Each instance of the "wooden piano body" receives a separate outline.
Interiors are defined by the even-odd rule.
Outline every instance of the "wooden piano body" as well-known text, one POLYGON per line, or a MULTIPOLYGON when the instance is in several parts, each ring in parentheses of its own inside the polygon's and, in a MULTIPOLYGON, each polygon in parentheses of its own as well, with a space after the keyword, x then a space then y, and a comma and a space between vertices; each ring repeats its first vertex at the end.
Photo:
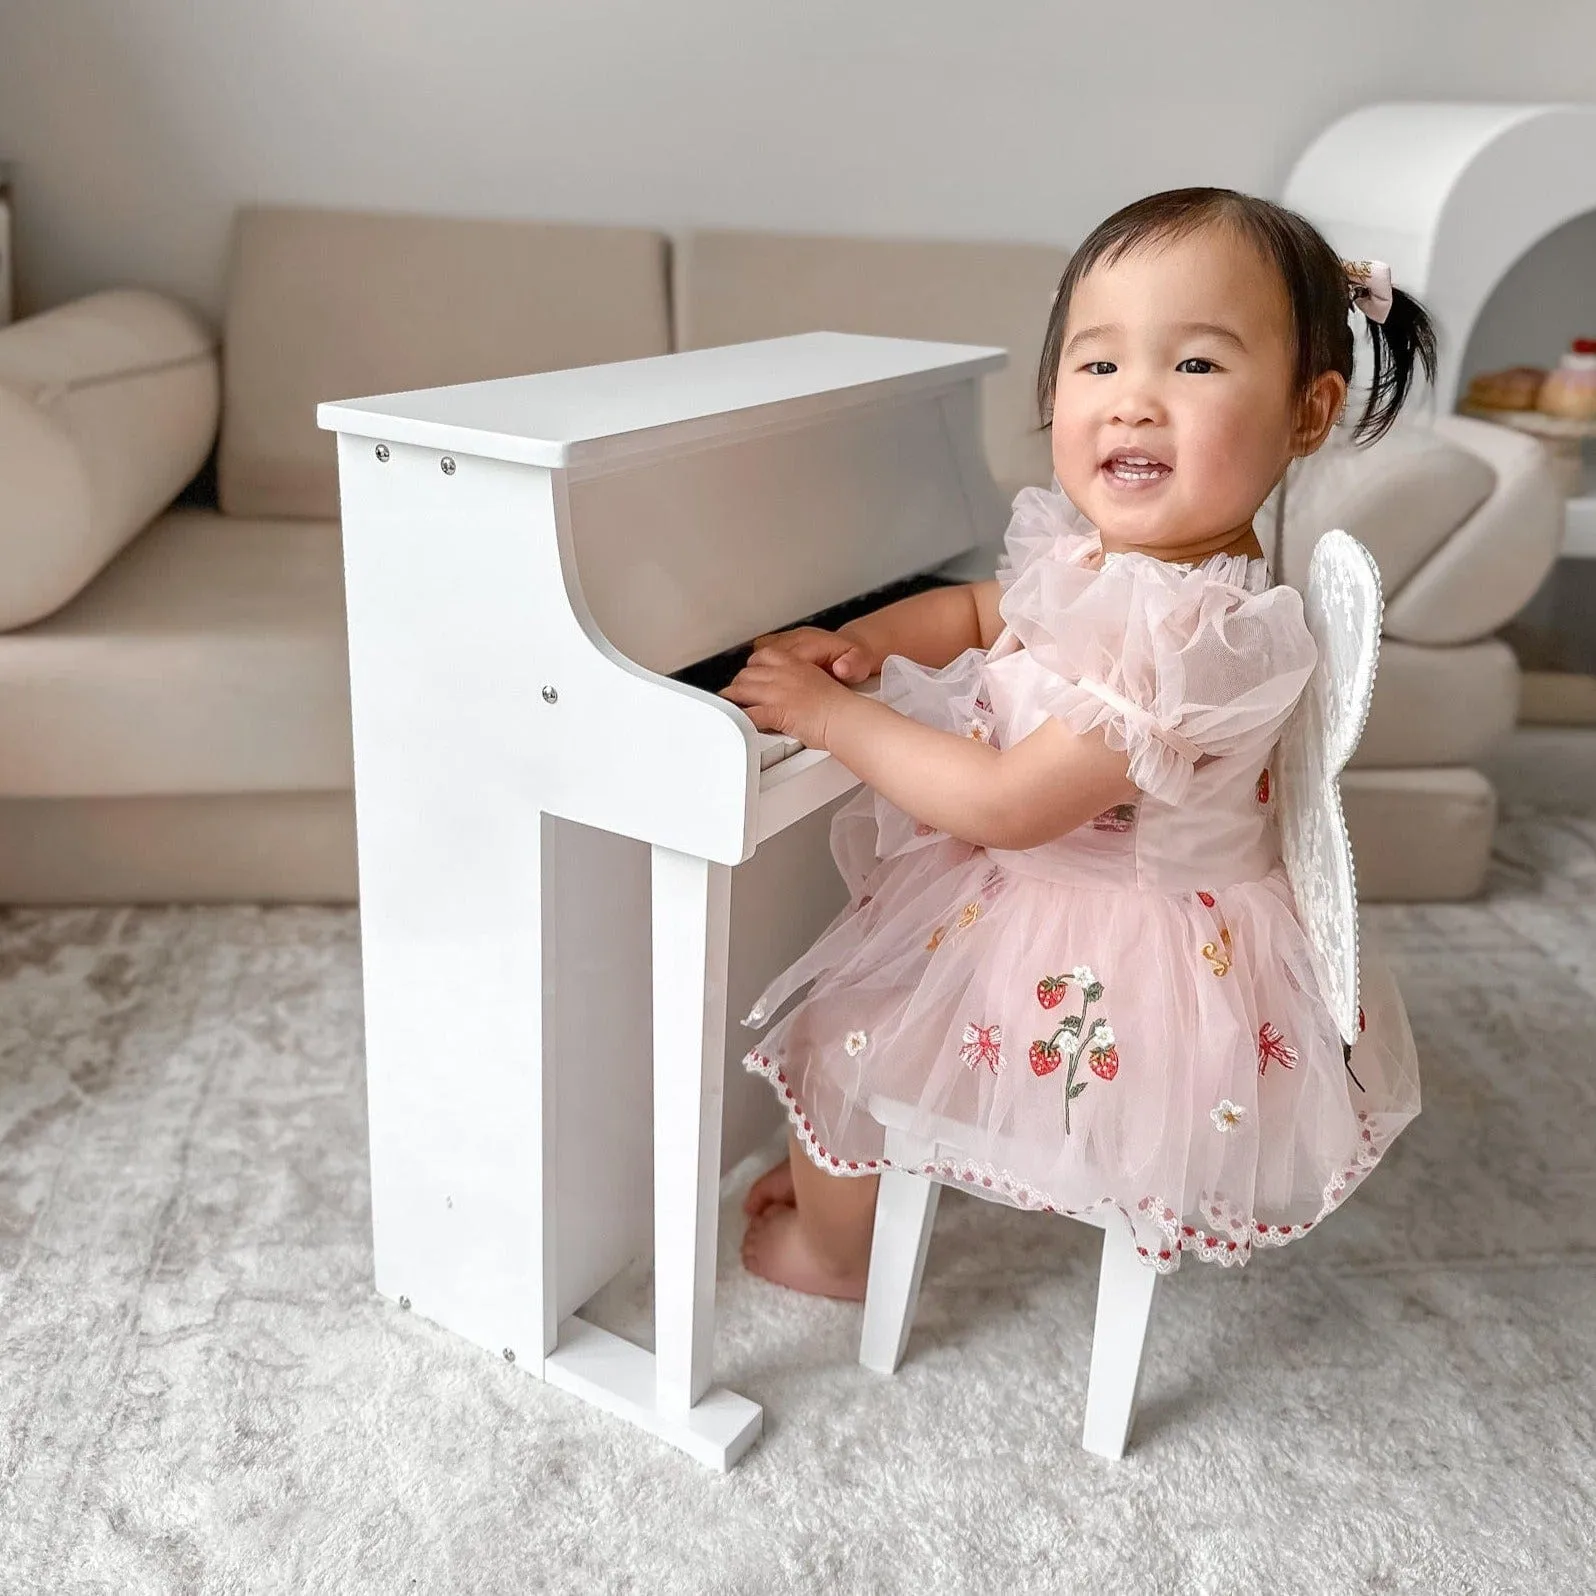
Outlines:
POLYGON ((778 746, 727 701, 671 677, 752 637, 929 568, 986 572, 1006 515, 980 450, 978 379, 1004 361, 999 350, 820 333, 605 366, 322 405, 317 419, 338 437, 352 692, 376 1288, 382 1295, 726 1468, 760 1432, 759 1408, 710 1384, 718 1177, 772 1134, 780 1115, 770 1090, 738 1064, 751 1036, 736 1023, 768 976, 804 949, 843 901, 826 844, 830 814, 856 780, 824 752, 778 746), (657 1330, 652 1353, 585 1323, 576 1312, 602 1285, 653 1247, 657 1330))

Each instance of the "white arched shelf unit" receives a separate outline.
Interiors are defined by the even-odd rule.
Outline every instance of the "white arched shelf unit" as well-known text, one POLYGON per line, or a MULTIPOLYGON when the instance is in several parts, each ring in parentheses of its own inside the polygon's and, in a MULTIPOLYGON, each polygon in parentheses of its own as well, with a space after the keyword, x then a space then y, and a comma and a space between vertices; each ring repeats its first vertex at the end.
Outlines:
MULTIPOLYGON (((1439 349, 1434 401, 1442 413, 1455 409, 1467 342, 1491 293, 1513 264, 1541 239, 1573 218, 1596 210, 1596 104, 1501 104, 1437 102, 1377 104, 1353 112, 1327 128, 1300 157, 1286 185, 1282 200, 1316 224, 1344 259, 1374 258, 1389 262, 1395 283, 1423 301, 1437 328, 1439 349)), ((1596 497, 1569 501, 1569 541, 1596 554, 1596 497)))

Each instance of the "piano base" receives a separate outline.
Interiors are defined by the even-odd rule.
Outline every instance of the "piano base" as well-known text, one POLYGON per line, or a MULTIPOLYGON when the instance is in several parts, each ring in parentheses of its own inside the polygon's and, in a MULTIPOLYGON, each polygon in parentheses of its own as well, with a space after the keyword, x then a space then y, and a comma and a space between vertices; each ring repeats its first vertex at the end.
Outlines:
POLYGON ((574 1316, 561 1325, 557 1348, 543 1362, 546 1381, 652 1434, 710 1467, 726 1472, 762 1434, 762 1407, 721 1387, 707 1391, 694 1405, 685 1408, 663 1401, 658 1386, 656 1360, 647 1350, 574 1316))

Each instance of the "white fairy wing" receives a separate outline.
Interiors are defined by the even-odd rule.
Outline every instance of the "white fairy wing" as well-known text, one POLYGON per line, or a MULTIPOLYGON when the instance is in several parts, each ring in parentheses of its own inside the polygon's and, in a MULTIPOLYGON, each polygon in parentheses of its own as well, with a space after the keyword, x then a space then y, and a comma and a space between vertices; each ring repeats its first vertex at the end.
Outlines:
POLYGON ((1359 743, 1367 717, 1376 672, 1382 615, 1379 571, 1366 547, 1340 529, 1325 533, 1314 548, 1304 594, 1304 613, 1319 652, 1313 674, 1280 740, 1278 809, 1284 862, 1315 957, 1321 989, 1346 1042, 1357 1041, 1359 1001, 1357 895, 1354 861, 1341 801, 1339 777, 1359 743))

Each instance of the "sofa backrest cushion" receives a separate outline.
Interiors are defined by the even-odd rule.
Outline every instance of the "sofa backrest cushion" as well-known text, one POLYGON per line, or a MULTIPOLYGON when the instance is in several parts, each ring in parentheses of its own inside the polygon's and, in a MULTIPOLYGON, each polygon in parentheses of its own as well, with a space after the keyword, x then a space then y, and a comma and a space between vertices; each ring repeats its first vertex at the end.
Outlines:
POLYGON ((983 429, 989 467, 1006 497, 1029 485, 1046 485, 1052 477, 1049 436, 1039 429, 1035 397, 1037 359, 1056 288, 1069 254, 1054 246, 922 240, 894 240, 710 230, 689 233, 679 241, 674 260, 674 308, 677 348, 699 348, 814 330, 826 330, 1000 346, 1009 350, 1009 366, 985 379, 983 429))
MULTIPOLYGON (((1299 588, 1306 579, 1308 563, 1318 538, 1330 528, 1344 528, 1367 547, 1379 567, 1386 604, 1386 634, 1399 635, 1392 627, 1394 600, 1493 492, 1497 474, 1481 456, 1446 439, 1419 420, 1403 420, 1374 444, 1355 446, 1350 441, 1351 426, 1340 424, 1317 453, 1292 464, 1286 478, 1283 579, 1299 588)), ((1268 536, 1260 531, 1267 552, 1272 552, 1268 536)))
POLYGON ((191 480, 209 455, 216 433, 220 384, 214 336, 191 312, 164 297, 143 290, 121 289, 97 293, 0 329, 0 630, 11 630, 50 615, 79 593, 191 480))
POLYGON ((335 438, 316 426, 317 403, 662 354, 670 349, 667 239, 661 234, 634 229, 281 208, 242 210, 236 219, 223 340, 224 403, 218 467, 219 504, 227 515, 326 519, 338 515, 335 438))

